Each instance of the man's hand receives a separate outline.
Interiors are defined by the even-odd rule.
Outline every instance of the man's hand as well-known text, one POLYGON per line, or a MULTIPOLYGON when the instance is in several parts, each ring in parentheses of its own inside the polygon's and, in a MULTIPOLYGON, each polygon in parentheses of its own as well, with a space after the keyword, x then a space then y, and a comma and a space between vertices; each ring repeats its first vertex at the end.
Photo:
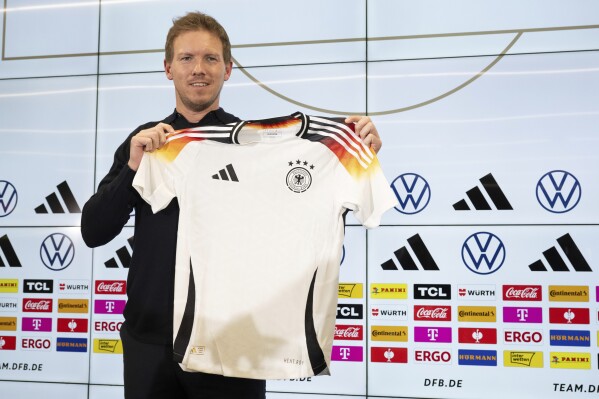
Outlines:
POLYGON ((166 140, 166 134, 171 133, 175 131, 173 127, 164 123, 160 123, 152 128, 143 130, 132 137, 130 144, 130 157, 128 163, 128 165, 132 170, 137 171, 143 155, 143 152, 151 152, 163 146, 166 140))
POLYGON ((366 146, 370 146, 376 153, 381 149, 382 145, 382 141, 374 124, 368 116, 362 116, 354 115, 346 118, 344 123, 355 123, 355 131, 357 135, 361 138, 363 142, 366 146))

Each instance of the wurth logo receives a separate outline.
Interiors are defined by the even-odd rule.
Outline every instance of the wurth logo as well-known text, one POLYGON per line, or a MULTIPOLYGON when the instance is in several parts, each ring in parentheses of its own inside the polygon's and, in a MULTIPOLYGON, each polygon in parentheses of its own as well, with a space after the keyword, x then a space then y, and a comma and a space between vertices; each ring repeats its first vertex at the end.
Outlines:
POLYGON ((569 172, 562 170, 555 170, 547 173, 540 178, 537 184, 536 191, 537 200, 542 207, 548 211, 554 213, 563 213, 568 212, 576 207, 581 198, 581 186, 577 178, 569 172))
POLYGON ((421 212, 428 204, 431 198, 431 190, 427 181, 421 176, 414 173, 406 173, 399 176, 392 182, 391 187, 395 194, 399 204, 399 207, 394 208, 399 212, 405 214, 415 214, 421 212))

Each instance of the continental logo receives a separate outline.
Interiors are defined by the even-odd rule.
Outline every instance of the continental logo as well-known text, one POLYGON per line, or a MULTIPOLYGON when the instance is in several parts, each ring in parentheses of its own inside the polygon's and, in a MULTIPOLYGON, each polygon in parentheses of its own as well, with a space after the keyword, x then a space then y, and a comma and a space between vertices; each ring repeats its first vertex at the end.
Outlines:
POLYGON ((0 279, 0 293, 18 293, 18 279, 0 279))
POLYGON ((512 367, 535 368, 543 368, 543 352, 533 351, 512 351, 506 350, 503 352, 504 366, 507 367, 512 367))
POLYGON ((383 341, 404 342, 408 342, 408 327, 404 326, 371 326, 371 341, 383 341))
POLYGON ((122 343, 120 339, 94 339, 93 346, 93 353, 114 354, 122 354, 123 350, 122 343))
POLYGON ((496 322, 496 306, 458 306, 458 322, 496 322))
POLYGON ((363 283, 339 283, 338 292, 338 297, 343 299, 350 298, 363 298, 363 283))
POLYGON ((17 318, 15 317, 0 317, 0 331, 16 331, 17 323, 17 318))
POLYGON ((376 283, 372 283, 370 287, 370 297, 374 299, 408 299, 408 284, 392 284, 376 283))
POLYGON ((589 286, 551 286, 551 284, 548 288, 549 294, 549 301, 564 302, 589 302, 589 286))
POLYGON ((568 352, 550 352, 550 368, 567 369, 591 369, 591 357, 590 353, 568 352))
POLYGON ((87 299, 58 299, 58 313, 89 313, 89 304, 87 299))

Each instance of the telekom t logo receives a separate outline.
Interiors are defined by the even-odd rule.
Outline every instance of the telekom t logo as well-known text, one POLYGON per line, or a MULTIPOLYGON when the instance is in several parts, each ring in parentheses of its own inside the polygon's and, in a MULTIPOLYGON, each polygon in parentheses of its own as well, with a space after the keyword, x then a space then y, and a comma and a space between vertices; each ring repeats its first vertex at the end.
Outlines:
POLYGON ((430 341, 436 341, 437 336, 438 338, 439 333, 438 329, 428 329, 427 335, 430 341))
POLYGON ((32 322, 32 324, 34 328, 34 330, 39 331, 40 328, 42 323, 41 319, 33 319, 32 322))
POLYGON ((350 352, 350 348, 348 347, 340 347, 339 349, 339 353, 342 360, 348 360, 349 358, 350 352))
POLYGON ((520 309, 520 308, 516 310, 516 313, 519 319, 519 321, 525 322, 527 320, 528 316, 528 309, 520 309))
POLYGON ((109 313, 112 313, 115 307, 115 303, 112 301, 107 301, 105 304, 106 311, 109 313))

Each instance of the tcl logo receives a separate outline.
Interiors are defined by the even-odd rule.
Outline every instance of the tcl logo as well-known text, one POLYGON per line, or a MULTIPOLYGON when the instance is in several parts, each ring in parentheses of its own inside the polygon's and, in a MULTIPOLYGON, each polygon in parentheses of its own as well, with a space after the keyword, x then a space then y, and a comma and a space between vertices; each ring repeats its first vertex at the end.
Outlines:
POLYGON ((335 332, 334 339, 339 340, 363 340, 363 326, 359 325, 335 325, 335 332))
POLYGON ((52 305, 53 299, 43 299, 23 298, 23 312, 52 312, 52 305))
POLYGON ((413 359, 417 362, 426 363, 436 363, 451 364, 451 354, 449 351, 435 350, 420 350, 416 349, 414 353, 415 358, 413 359))
POLYGON ((426 306, 414 305, 414 319, 417 320, 440 321, 451 321, 451 306, 426 306))
POLYGON ((122 321, 95 321, 94 324, 94 331, 97 332, 119 332, 123 323, 122 321))
POLYGON ((21 340, 21 348, 25 350, 36 350, 49 351, 51 348, 51 343, 50 339, 44 338, 35 338, 23 337, 21 340))
POLYGON ((122 295, 126 293, 126 281, 120 280, 100 280, 95 282, 95 294, 103 294, 122 295))
POLYGON ((53 280, 27 280, 27 279, 23 281, 24 285, 23 292, 26 293, 53 293, 53 280))
POLYGON ((539 344, 542 342, 543 338, 541 331, 536 331, 514 330, 504 330, 504 340, 506 343, 523 344, 539 344))
POLYGON ((414 284, 414 299, 419 299, 450 300, 451 298, 451 284, 438 284, 434 285, 428 284, 414 284))
POLYGON ((337 319, 363 319, 363 304, 339 304, 337 307, 337 319))
POLYGON ((542 301, 542 287, 539 285, 530 286, 520 285, 503 285, 503 300, 520 301, 542 301))

